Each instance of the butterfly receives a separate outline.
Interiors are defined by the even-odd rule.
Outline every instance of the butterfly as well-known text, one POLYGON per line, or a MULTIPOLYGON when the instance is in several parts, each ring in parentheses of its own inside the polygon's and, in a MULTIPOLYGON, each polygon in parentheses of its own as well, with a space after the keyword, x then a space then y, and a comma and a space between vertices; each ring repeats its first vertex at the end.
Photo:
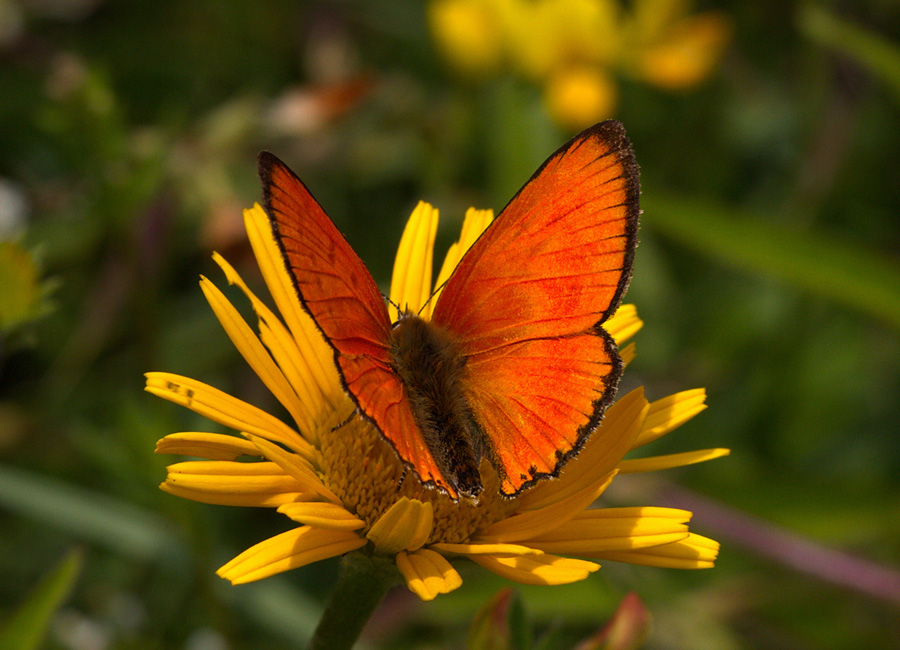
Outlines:
POLYGON ((549 157, 468 250, 440 291, 430 321, 403 310, 392 323, 383 297, 368 270, 300 179, 270 152, 260 153, 259 166, 266 210, 300 302, 332 348, 342 384, 361 416, 370 421, 423 483, 444 491, 452 498, 477 499, 484 487, 479 469, 482 459, 489 461, 499 475, 501 495, 512 497, 543 479, 557 476, 565 463, 579 452, 613 399, 623 368, 616 344, 601 326, 617 309, 630 281, 640 212, 638 170, 631 145, 620 122, 604 121, 578 134, 549 157))

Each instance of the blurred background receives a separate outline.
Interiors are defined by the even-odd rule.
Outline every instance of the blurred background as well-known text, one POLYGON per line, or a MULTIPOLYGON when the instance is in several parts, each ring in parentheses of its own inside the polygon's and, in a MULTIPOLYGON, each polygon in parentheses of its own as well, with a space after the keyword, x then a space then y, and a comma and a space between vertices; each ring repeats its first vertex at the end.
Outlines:
MULTIPOLYGON (((385 287, 403 224, 419 198, 441 208, 438 255, 453 241, 468 206, 499 209, 551 152, 583 127, 612 116, 624 122, 641 165, 643 221, 629 300, 646 321, 623 387, 644 384, 651 400, 688 388, 707 387, 710 409, 652 448, 656 454, 727 445, 731 457, 662 474, 621 478, 607 498, 616 505, 667 505, 695 510, 693 529, 724 543, 717 569, 689 572, 609 564, 583 583, 555 588, 516 588, 537 637, 552 628, 569 647, 605 622, 627 591, 636 591, 654 618, 647 648, 866 649, 900 647, 900 6, 891 0, 843 2, 634 0, 257 1, 0 0, 0 635, 14 627, 34 647, 71 649, 176 648, 207 650, 296 646, 308 637, 335 576, 336 563, 320 563, 242 588, 228 586, 213 571, 238 552, 292 525, 276 512, 186 502, 157 490, 171 459, 153 455, 155 440, 174 431, 215 429, 195 414, 143 393, 143 372, 163 369, 197 378, 268 409, 275 403, 227 340, 196 284, 200 273, 226 284, 209 256, 216 249, 261 287, 242 228, 241 210, 260 198, 255 154, 267 148, 293 166, 385 287)), ((366 638, 370 648, 462 648, 475 611, 506 583, 471 567, 460 590, 424 605, 403 589, 389 596, 366 638)))

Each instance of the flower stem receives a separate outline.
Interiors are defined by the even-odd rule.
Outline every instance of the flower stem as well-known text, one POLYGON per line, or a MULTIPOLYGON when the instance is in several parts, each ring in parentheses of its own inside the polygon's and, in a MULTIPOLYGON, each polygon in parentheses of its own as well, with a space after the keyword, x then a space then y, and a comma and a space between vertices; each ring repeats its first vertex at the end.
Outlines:
POLYGON ((367 622, 390 588, 399 582, 399 573, 394 563, 386 559, 368 557, 360 553, 351 553, 342 559, 338 581, 330 596, 315 632, 308 646, 309 650, 349 650, 355 643, 367 622))

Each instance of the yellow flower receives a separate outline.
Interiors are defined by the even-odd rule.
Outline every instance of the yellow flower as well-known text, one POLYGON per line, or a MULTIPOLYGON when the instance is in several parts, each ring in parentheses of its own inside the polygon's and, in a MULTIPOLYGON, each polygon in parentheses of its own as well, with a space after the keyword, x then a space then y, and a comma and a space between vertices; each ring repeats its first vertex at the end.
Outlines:
POLYGON ((618 90, 613 78, 602 68, 587 66, 561 70, 550 77, 545 85, 544 97, 548 112, 563 126, 575 131, 587 124, 597 123, 613 114, 618 101, 618 90))
MULTIPOLYGON (((464 557, 502 576, 526 584, 560 584, 580 580, 600 568, 595 559, 680 568, 712 567, 719 544, 688 531, 689 511, 658 507, 590 508, 617 474, 646 471, 699 462, 728 453, 717 449, 635 460, 622 460, 626 453, 666 434, 704 409, 704 390, 686 391, 649 404, 640 388, 617 400, 579 455, 565 466, 558 480, 542 482, 516 499, 501 498, 496 475, 485 461, 482 466, 485 489, 478 502, 450 499, 442 492, 421 485, 375 428, 354 415, 354 406, 341 387, 332 351, 301 307, 264 210, 258 204, 244 214, 250 242, 280 317, 253 293, 224 258, 213 256, 229 280, 250 299, 259 322, 257 334, 211 281, 201 278, 202 290, 233 343, 294 420, 290 425, 266 412, 196 380, 167 373, 147 373, 147 390, 240 432, 243 437, 203 432, 176 432, 158 441, 157 452, 203 458, 170 465, 162 490, 205 503, 274 508, 299 525, 251 547, 219 569, 218 574, 236 584, 254 581, 323 559, 355 551, 393 559, 410 589, 425 601, 459 587, 462 581, 448 558, 464 557)), ((468 211, 459 241, 449 250, 436 282, 432 284, 432 254, 438 215, 433 207, 420 202, 410 218, 399 247, 390 292, 391 301, 418 311, 492 219, 491 211, 468 211)), ((642 325, 633 307, 625 304, 604 326, 619 343, 633 336, 642 325)), ((633 343, 620 351, 626 363, 634 357, 633 343)))
POLYGON ((721 13, 711 12, 688 16, 686 0, 640 0, 636 5, 630 24, 626 27, 633 45, 633 57, 628 63, 628 68, 634 75, 660 87, 672 90, 690 87, 699 83, 710 75, 719 61, 731 37, 730 22, 721 13))
POLYGON ((430 27, 437 45, 449 62, 462 72, 481 77, 499 73, 505 68, 543 86, 546 108, 558 123, 576 130, 613 114, 618 98, 612 73, 618 71, 668 90, 683 88, 697 84, 712 73, 731 37, 730 23, 723 15, 713 12, 691 15, 689 0, 527 0, 434 0, 429 7, 430 27))

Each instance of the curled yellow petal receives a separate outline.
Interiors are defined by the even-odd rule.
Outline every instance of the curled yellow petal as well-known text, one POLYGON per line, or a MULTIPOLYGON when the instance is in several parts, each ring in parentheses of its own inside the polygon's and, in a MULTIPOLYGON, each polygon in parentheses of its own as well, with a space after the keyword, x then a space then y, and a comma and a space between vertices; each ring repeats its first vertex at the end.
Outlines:
POLYGON ((598 564, 591 562, 542 553, 512 556, 469 555, 472 561, 503 577, 522 584, 537 585, 552 585, 565 584, 581 580, 600 568, 598 564))
POLYGON ((447 593, 461 586, 462 580, 458 573, 442 555, 431 550, 425 548, 409 553, 402 551, 397 554, 396 561, 398 567, 406 582, 409 589, 424 601, 431 600, 441 593, 447 593))
POLYGON ((439 214, 437 209, 421 200, 413 211, 404 230, 397 253, 393 270, 390 295, 389 315, 392 322, 398 319, 397 307, 417 315, 431 294, 434 240, 437 229, 439 214))
POLYGON ((665 455, 653 456, 645 458, 624 460, 619 463, 619 470, 621 474, 640 473, 656 471, 694 464, 711 460, 729 455, 731 450, 723 448, 715 448, 665 455))
POLYGON ((168 435, 158 441, 154 453, 192 456, 204 459, 230 461, 244 455, 255 456, 260 456, 259 449, 250 441, 230 435, 202 432, 181 432, 168 435))
POLYGON ((719 544, 713 540, 696 534, 691 533, 686 539, 672 543, 630 551, 614 551, 595 554, 593 557, 619 562, 666 568, 691 569, 713 568, 719 549, 719 544))
POLYGON ((190 461, 169 465, 167 479, 159 486, 163 491, 180 497, 211 504, 256 507, 277 507, 290 502, 317 498, 316 493, 306 489, 276 464, 271 462, 244 463, 227 461, 190 461))
POLYGON ((433 507, 431 503, 403 497, 396 502, 379 518, 367 533, 367 538, 374 543, 376 551, 381 554, 391 555, 403 550, 416 550, 425 544, 431 534, 433 526, 433 507))
POLYGON ((680 392, 652 402, 638 438, 634 443, 633 449, 649 443, 665 435, 683 424, 707 408, 705 403, 706 395, 705 389, 701 388, 680 392))
POLYGON ((216 573, 221 577, 228 580, 233 584, 243 584, 261 579, 318 561, 350 552, 365 545, 365 540, 353 532, 320 529, 309 526, 302 526, 268 539, 248 549, 220 568, 216 573))
POLYGON ((295 502, 280 506, 277 511, 300 523, 318 528, 337 530, 357 530, 365 526, 365 522, 356 517, 339 504, 324 502, 295 502))

